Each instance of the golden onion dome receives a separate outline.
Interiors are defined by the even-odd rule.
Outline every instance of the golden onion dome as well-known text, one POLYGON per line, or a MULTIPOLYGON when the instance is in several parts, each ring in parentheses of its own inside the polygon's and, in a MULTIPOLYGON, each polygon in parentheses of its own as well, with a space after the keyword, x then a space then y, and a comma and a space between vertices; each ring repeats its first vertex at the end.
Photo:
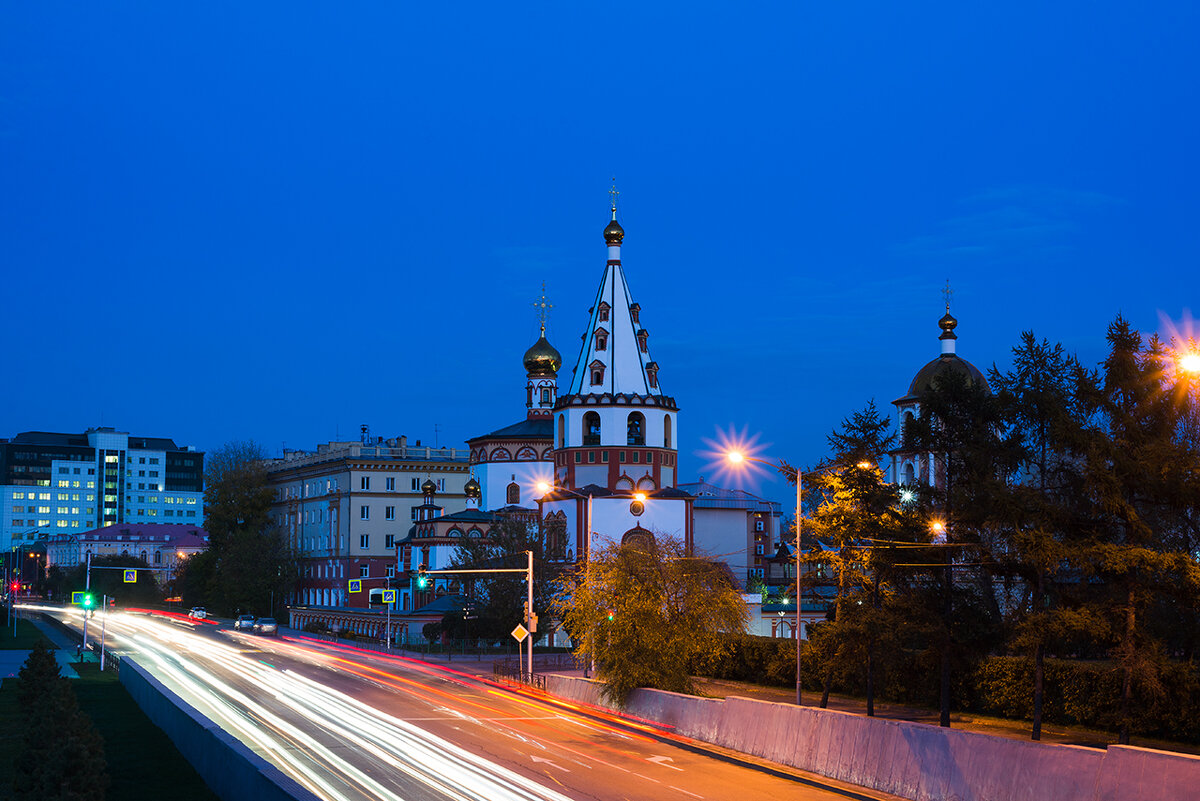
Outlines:
POLYGON ((548 341, 543 332, 542 336, 526 351, 523 360, 527 373, 534 376, 555 376, 562 364, 562 358, 560 354, 548 341))
POLYGON ((480 499, 481 497, 481 488, 479 483, 473 477, 464 485, 464 493, 467 498, 480 499))
POLYGON ((430 479, 428 479, 421 485, 422 492, 427 495, 436 493, 437 485, 430 479))
POLYGON ((953 333, 957 325, 957 320, 947 310, 946 314, 939 320, 938 324, 943 332, 941 338, 947 338, 956 339, 957 335, 953 333))
POLYGON ((608 246, 618 246, 622 244, 624 233, 623 229, 617 221, 615 217, 605 228, 603 232, 604 238, 608 246))

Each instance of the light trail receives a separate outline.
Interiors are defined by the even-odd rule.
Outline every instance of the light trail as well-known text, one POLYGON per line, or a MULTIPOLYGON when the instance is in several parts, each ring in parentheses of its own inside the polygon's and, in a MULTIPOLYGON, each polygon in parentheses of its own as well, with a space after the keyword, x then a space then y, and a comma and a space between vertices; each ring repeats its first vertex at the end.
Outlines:
MULTIPOLYGON (((569 797, 416 726, 296 672, 273 667, 243 653, 241 647, 196 634, 186 621, 176 618, 168 624, 149 616, 110 612, 106 624, 109 641, 123 650, 136 650, 139 664, 204 714, 318 797, 332 801, 371 799, 406 801, 419 786, 421 796, 458 801, 570 801, 569 797)), ((417 686, 406 686, 383 672, 362 675, 416 695, 417 686)), ((451 699, 462 705, 463 698, 436 699, 436 691, 424 686, 425 701, 441 706, 451 699)), ((81 622, 78 612, 52 607, 35 610, 49 612, 81 622)), ((347 665, 336 665, 344 673, 347 665)))

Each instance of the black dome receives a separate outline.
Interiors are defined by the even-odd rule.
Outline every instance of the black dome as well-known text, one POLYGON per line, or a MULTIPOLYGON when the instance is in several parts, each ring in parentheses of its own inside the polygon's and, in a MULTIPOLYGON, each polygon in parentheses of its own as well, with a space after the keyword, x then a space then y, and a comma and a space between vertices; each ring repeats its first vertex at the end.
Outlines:
POLYGON ((907 398, 917 398, 929 391, 933 387, 940 376, 952 372, 965 375, 968 385, 978 385, 990 393, 990 388, 983 373, 971 363, 953 354, 943 354, 922 367, 911 382, 908 392, 907 398))
POLYGON ((624 235, 624 230, 614 218, 605 228, 603 233, 606 243, 610 246, 621 245, 624 235))

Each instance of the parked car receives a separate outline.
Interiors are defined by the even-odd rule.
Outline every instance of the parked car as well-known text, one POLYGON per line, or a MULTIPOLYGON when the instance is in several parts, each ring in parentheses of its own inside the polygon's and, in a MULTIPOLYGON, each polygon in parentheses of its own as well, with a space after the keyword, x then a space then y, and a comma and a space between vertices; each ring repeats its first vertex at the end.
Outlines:
POLYGON ((207 619, 207 614, 205 607, 195 607, 190 610, 189 617, 196 619, 207 619))
POLYGON ((251 630, 256 620, 256 618, 252 615, 240 615, 234 622, 234 626, 235 630, 251 630))
POLYGON ((258 634, 267 635, 277 635, 278 624, 274 618, 264 617, 257 620, 253 625, 253 632, 258 634))

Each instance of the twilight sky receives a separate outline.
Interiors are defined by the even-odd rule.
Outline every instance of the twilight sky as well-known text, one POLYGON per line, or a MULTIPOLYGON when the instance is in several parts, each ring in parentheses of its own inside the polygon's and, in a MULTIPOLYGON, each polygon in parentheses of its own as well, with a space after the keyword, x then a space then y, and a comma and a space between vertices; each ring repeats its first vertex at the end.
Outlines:
MULTIPOLYGON (((788 3, 7 3, 0 11, 0 257, 6 363, 0 437, 28 430, 78 431, 101 423, 210 450, 233 438, 307 450, 369 422, 373 433, 455 445, 524 416, 522 353, 538 336, 533 304, 544 281, 553 305, 548 336, 564 355, 566 386, 602 270, 610 175, 619 182, 625 270, 667 392, 680 403, 681 479, 715 475, 702 452, 719 428, 757 435, 766 455, 810 465, 826 454, 826 433, 872 398, 889 413, 918 368, 937 354, 943 285, 951 280, 960 354, 982 368, 1005 367, 1022 330, 1032 329, 1094 364, 1103 358, 1106 323, 1122 312, 1143 332, 1185 330, 1200 307, 1198 5, 1018 1, 1004 4, 788 3)), ((770 480, 755 488, 786 503, 789 490, 770 480)))

